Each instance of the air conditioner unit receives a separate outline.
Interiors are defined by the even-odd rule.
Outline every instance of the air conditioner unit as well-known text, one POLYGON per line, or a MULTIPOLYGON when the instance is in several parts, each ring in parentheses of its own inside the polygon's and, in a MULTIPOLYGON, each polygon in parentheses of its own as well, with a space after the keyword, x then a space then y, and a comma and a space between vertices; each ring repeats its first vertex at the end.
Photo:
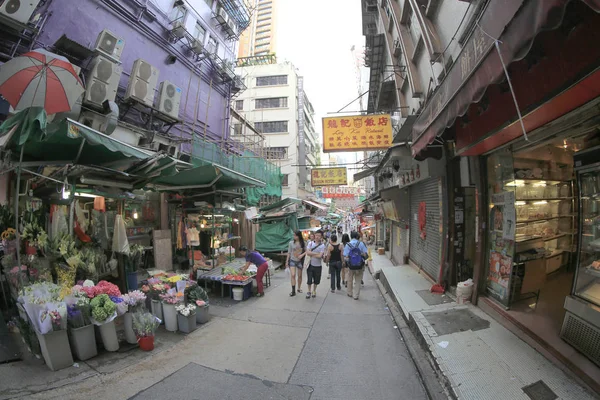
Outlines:
POLYGON ((164 143, 159 143, 158 146, 158 151, 161 151, 171 156, 176 157, 177 153, 177 147, 172 145, 162 144, 164 143))
POLYGON ((119 61, 124 48, 125 42, 122 38, 117 37, 116 35, 109 31, 105 29, 98 36, 95 47, 95 50, 108 57, 115 61, 119 61))
POLYGON ((194 39, 191 45, 191 51, 197 54, 202 54, 202 53, 204 49, 203 43, 199 40, 198 39, 194 39))
POLYGON ((0 14, 4 15, 11 19, 20 23, 26 24, 30 20, 32 15, 39 4, 41 0, 5 0, 4 2, 0 1, 0 14))
POLYGON ((130 75, 125 97, 125 101, 132 99, 145 105, 152 106, 154 102, 154 94, 158 82, 159 70, 147 62, 141 59, 137 59, 134 63, 132 71, 130 75))
POLYGON ((237 33, 237 28, 234 20, 232 19, 230 19, 227 23, 227 25, 231 34, 234 35, 238 34, 237 33))
POLYGON ((79 122, 97 131, 105 133, 106 128, 106 124, 107 120, 104 116, 91 112, 87 111, 83 111, 79 119, 79 122))
POLYGON ((182 20, 177 20, 172 23, 172 27, 171 32, 175 37, 179 38, 183 38, 185 35, 186 30, 184 21, 182 20))
POLYGON ((98 55, 92 59, 89 70, 86 77, 87 88, 85 93, 84 102, 97 108, 101 108, 104 101, 115 101, 118 87, 122 71, 122 67, 108 58, 98 55))
POLYGON ((219 23, 220 24, 226 24, 229 19, 229 17, 227 13, 224 8, 220 8, 217 13, 216 18, 216 19, 219 23))
POLYGON ((159 90, 158 101, 156 107, 158 111, 166 115, 175 119, 178 119, 179 115, 180 103, 181 99, 182 91, 179 87, 168 81, 164 81, 160 83, 159 90))

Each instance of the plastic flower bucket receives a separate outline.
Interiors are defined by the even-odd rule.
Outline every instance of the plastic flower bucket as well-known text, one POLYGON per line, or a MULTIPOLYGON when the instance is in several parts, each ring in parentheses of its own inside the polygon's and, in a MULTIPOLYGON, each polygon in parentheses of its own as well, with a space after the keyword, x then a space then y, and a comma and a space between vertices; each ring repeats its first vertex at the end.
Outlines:
POLYGON ((154 348, 154 336, 145 336, 143 337, 139 337, 137 338, 139 345, 140 349, 144 351, 152 351, 154 348))

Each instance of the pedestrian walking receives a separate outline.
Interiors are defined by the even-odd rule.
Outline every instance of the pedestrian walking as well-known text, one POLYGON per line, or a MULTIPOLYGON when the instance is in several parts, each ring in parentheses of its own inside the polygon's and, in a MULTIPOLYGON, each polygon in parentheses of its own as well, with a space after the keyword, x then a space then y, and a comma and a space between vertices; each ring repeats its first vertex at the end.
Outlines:
POLYGON ((245 257, 246 263, 240 270, 240 273, 245 273, 251 263, 257 266, 257 270, 256 279, 258 292, 257 297, 261 297, 265 295, 264 294, 263 278, 268 268, 268 263, 261 254, 256 251, 248 251, 248 248, 243 245, 239 248, 241 256, 245 257))
POLYGON ((313 246, 315 241, 315 234, 311 232, 309 235, 309 239, 307 245, 306 243, 307 248, 309 248, 313 246))
POLYGON ((286 261, 286 266, 289 270, 290 274, 292 290, 290 296, 296 296, 296 276, 297 280, 298 293, 302 293, 301 287, 302 283, 303 265, 303 259, 306 248, 301 232, 297 231, 293 236, 293 240, 289 243, 287 260, 286 261))
MULTIPOLYGON (((348 265, 344 257, 342 261, 343 262, 343 266, 341 275, 342 277, 342 281, 345 287, 347 287, 347 279, 349 278, 350 274, 349 275, 348 265)), ((350 236, 346 233, 342 235, 342 244, 344 248, 347 246, 350 241, 350 236)))
POLYGON ((307 269, 307 284, 308 290, 306 296, 307 299, 316 297, 316 293, 317 287, 320 283, 322 272, 322 268, 323 256, 325 252, 325 246, 322 240, 322 232, 318 230, 314 236, 315 240, 312 246, 306 249, 306 256, 310 257, 310 263, 307 269))
POLYGON ((329 264, 329 268, 331 276, 331 292, 335 294, 335 289, 341 290, 341 277, 342 263, 343 245, 337 242, 338 238, 336 234, 331 235, 331 240, 328 246, 327 253, 327 260, 329 264))
POLYGON ((344 256, 348 264, 350 273, 348 279, 348 296, 358 300, 360 294, 362 275, 364 270, 365 260, 368 254, 368 250, 363 242, 360 241, 358 232, 354 231, 351 234, 351 241, 344 249, 344 256))

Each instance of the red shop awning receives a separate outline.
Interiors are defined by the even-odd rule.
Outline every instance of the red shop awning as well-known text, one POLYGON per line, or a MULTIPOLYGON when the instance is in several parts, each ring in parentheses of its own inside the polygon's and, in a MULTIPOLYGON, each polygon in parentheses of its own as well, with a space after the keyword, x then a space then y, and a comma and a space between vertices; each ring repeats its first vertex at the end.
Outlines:
POLYGON ((493 38, 499 38, 502 57, 506 64, 525 58, 538 32, 557 28, 562 22, 567 4, 571 1, 582 1, 595 11, 600 13, 600 0, 546 0, 542 1, 530 0, 497 0, 489 2, 476 28, 466 44, 444 80, 415 122, 412 131, 412 156, 416 155, 422 151, 449 127, 453 125, 456 118, 465 114, 471 104, 479 101, 489 85, 499 81, 504 72, 493 38))

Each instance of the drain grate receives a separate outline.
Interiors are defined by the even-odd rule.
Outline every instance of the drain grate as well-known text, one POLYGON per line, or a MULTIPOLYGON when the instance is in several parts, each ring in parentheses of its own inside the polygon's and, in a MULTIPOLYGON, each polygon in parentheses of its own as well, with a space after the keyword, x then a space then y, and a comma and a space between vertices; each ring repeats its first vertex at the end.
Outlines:
POLYGON ((558 399, 558 396, 541 380, 526 386, 522 388, 522 389, 529 398, 533 400, 553 400, 558 399))

